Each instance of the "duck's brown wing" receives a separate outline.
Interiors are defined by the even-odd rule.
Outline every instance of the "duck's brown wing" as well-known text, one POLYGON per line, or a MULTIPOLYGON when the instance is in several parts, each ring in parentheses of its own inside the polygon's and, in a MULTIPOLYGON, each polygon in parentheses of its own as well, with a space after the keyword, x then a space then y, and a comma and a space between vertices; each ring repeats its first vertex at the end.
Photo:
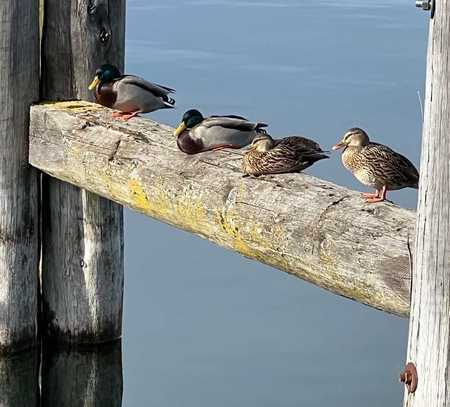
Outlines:
POLYGON ((419 175, 418 171, 408 158, 396 152, 390 148, 384 145, 376 143, 371 143, 361 151, 361 158, 367 162, 376 178, 380 180, 383 184, 391 188, 407 187, 406 186, 417 188, 418 187, 419 175))
POLYGON ((324 152, 318 143, 310 139, 300 136, 289 136, 291 137, 286 137, 282 139, 275 141, 276 145, 284 145, 289 147, 296 151, 300 154, 304 152, 311 152, 324 153, 324 152))
POLYGON ((312 145, 309 140, 305 143, 298 137, 290 137, 276 141, 275 147, 261 155, 254 163, 254 167, 257 169, 258 175, 265 174, 275 174, 295 172, 301 171, 309 167, 315 162, 322 159, 328 158, 316 144, 312 145))

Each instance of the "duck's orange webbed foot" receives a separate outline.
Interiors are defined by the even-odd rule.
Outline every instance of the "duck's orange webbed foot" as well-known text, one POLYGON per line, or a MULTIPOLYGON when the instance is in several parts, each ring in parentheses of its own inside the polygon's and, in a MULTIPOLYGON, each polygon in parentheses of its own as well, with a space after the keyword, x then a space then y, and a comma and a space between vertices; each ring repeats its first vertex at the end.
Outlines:
POLYGON ((382 197, 373 197, 369 198, 366 198, 365 202, 368 203, 372 203, 383 202, 385 199, 382 197))
POLYGON ((138 115, 140 111, 136 111, 134 112, 127 113, 123 112, 113 112, 112 115, 113 118, 124 121, 127 121, 132 118, 138 115))
POLYGON ((211 148, 211 151, 216 151, 221 150, 227 148, 233 149, 237 149, 241 148, 241 146, 230 144, 221 144, 223 145, 218 145, 211 148))
POLYGON ((377 191, 374 193, 362 193, 362 196, 365 198, 374 198, 379 197, 379 192, 377 191))
POLYGON ((387 191, 386 187, 382 187, 381 190, 377 190, 376 193, 363 193, 363 195, 366 199, 365 198, 366 203, 373 203, 382 202, 386 200, 386 197, 387 191))

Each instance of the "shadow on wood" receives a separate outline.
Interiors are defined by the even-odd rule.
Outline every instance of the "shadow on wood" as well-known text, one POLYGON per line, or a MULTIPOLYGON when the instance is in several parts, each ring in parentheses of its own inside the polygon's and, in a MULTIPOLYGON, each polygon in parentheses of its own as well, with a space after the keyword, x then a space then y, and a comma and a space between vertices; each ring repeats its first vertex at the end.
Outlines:
POLYGON ((379 309, 403 316, 409 312, 410 268, 409 242, 414 240, 414 212, 400 208, 390 203, 366 204, 356 192, 304 174, 290 174, 262 177, 258 179, 243 178, 239 168, 242 153, 237 151, 220 151, 188 156, 177 150, 172 128, 149 120, 133 119, 127 123, 111 120, 111 110, 86 102, 63 102, 33 106, 31 110, 30 163, 52 176, 89 190, 155 218, 197 234, 220 245, 299 277, 331 291, 379 309))

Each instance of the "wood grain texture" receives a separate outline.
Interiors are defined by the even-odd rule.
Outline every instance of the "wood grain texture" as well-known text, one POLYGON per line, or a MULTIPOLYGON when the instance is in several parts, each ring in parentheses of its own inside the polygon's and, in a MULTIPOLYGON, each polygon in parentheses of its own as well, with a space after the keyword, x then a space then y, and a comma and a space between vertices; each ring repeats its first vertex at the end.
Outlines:
POLYGON ((413 283, 408 353, 407 360, 416 364, 418 375, 418 390, 412 395, 405 393, 404 406, 411 407, 450 407, 450 319, 450 209, 449 205, 450 189, 450 0, 436 1, 436 13, 430 24, 427 65, 427 77, 421 163, 421 178, 419 188, 417 227, 413 273, 413 283))
POLYGON ((50 175, 82 187, 153 217, 199 235, 220 245, 304 279, 331 291, 379 309, 403 316, 408 315, 410 279, 408 239, 414 240, 414 212, 397 207, 391 203, 365 204, 359 193, 304 174, 290 174, 243 179, 240 169, 242 152, 227 150, 188 156, 178 150, 172 128, 146 119, 133 119, 127 123, 111 120, 111 111, 98 105, 82 102, 66 102, 32 106, 31 113, 30 163, 50 175))
POLYGON ((121 407, 123 387, 121 345, 120 340, 111 344, 107 344, 94 348, 70 350, 59 349, 55 350, 44 347, 42 368, 41 391, 41 407, 121 407))
POLYGON ((30 104, 38 100, 39 82, 38 4, 32 0, 11 0, 0 2, 0 171, 0 353, 17 351, 34 345, 36 338, 38 248, 37 172, 28 165, 28 129, 30 104))
MULTIPOLYGON (((120 205, 70 185, 51 179, 46 179, 44 183, 43 256, 43 299, 45 315, 44 332, 52 338, 69 342, 101 342, 121 337, 123 283, 123 211, 120 205)), ((87 88, 97 67, 106 62, 112 63, 123 69, 124 51, 125 0, 46 0, 44 12, 42 75, 42 96, 47 99, 60 100, 75 98, 92 99, 93 95, 87 88)))

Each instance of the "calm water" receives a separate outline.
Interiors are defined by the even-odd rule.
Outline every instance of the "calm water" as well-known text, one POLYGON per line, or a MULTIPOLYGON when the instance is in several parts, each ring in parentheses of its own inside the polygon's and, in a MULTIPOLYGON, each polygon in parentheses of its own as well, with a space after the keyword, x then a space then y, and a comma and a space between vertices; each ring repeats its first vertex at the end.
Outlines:
MULTIPOLYGON (((400 406, 403 393, 397 377, 404 363, 407 338, 407 321, 368 308, 325 292, 299 280, 215 246, 206 241, 131 212, 126 212, 126 280, 123 352, 124 406, 317 406, 400 406)), ((423 89, 428 21, 425 14, 415 9, 413 1, 381 0, 302 1, 298 0, 128 0, 127 70, 177 88, 177 110, 153 113, 152 117, 175 126, 184 111, 193 106, 207 113, 236 113, 270 123, 271 134, 278 136, 300 133, 313 137, 325 147, 335 144, 345 129, 356 125, 366 128, 375 140, 392 145, 419 164, 421 116, 417 92, 423 89)), ((343 168, 337 156, 312 168, 310 173, 353 188, 361 188, 343 168)), ((391 195, 393 200, 406 207, 415 207, 417 191, 402 191, 391 195)))
MULTIPOLYGON (((43 366, 42 406, 82 406, 81 400, 90 400, 87 406, 120 407, 120 392, 123 373, 123 407, 146 406, 169 407, 235 406, 258 407, 337 406, 400 406, 403 393, 397 377, 404 364, 408 322, 341 298, 154 220, 126 211, 126 283, 122 361, 117 345, 100 353, 79 352, 54 354, 43 366)), ((153 113, 152 117, 175 126, 183 112, 194 105, 207 114, 234 113, 270 123, 270 132, 276 136, 301 133, 314 138, 327 148, 338 140, 345 129, 356 125, 366 128, 375 140, 389 144, 418 163, 421 117, 417 93, 423 91, 427 22, 426 14, 415 9, 413 0, 314 0, 128 0, 127 29, 127 71, 176 88, 178 110, 153 113)), ((37 404, 37 361, 23 355, 11 361, 1 361, 3 371, 12 371, 19 384, 7 395, 0 394, 0 400, 17 400, 8 407, 37 404)), ((310 169, 310 173, 350 187, 362 189, 342 167, 338 155, 310 169)), ((400 191, 390 197, 402 206, 415 207, 416 191, 400 191)))

